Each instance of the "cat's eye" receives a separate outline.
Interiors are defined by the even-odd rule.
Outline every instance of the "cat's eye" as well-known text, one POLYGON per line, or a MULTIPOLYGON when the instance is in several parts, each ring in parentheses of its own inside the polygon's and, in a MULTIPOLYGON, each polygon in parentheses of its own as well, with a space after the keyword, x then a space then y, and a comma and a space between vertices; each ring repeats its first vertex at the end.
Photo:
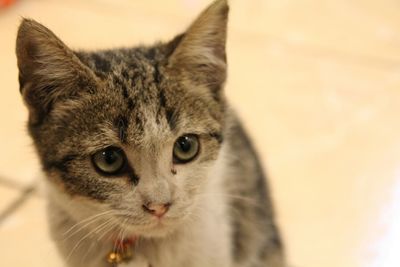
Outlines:
POLYGON ((187 163, 195 159, 199 152, 200 146, 198 136, 193 134, 187 134, 189 135, 184 135, 178 138, 175 142, 173 150, 173 157, 174 163, 178 164, 182 164, 187 163))
POLYGON ((99 151, 95 153, 92 157, 92 161, 96 169, 103 174, 110 175, 117 174, 122 171, 126 164, 126 158, 124 152, 119 148, 113 147, 109 147, 107 148, 99 151))

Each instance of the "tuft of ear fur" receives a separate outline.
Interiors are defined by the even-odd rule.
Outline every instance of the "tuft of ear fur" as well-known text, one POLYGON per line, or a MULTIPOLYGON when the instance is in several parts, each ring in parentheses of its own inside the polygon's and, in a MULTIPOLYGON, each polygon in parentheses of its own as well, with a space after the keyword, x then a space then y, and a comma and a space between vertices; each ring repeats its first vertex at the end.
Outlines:
POLYGON ((185 73, 191 81, 199 83, 208 86, 212 89, 216 90, 221 88, 226 79, 226 64, 227 66, 226 51, 227 27, 229 8, 227 0, 217 0, 204 10, 183 35, 177 37, 173 42, 179 42, 169 59, 169 65, 181 72, 185 73))
POLYGON ((85 87, 89 87, 94 85, 96 78, 94 74, 87 66, 83 65, 77 57, 57 36, 44 26, 33 20, 27 19, 23 19, 18 31, 16 46, 16 50, 19 72, 20 91, 30 112, 30 123, 33 124, 39 123, 50 109, 54 102, 77 94, 85 87))

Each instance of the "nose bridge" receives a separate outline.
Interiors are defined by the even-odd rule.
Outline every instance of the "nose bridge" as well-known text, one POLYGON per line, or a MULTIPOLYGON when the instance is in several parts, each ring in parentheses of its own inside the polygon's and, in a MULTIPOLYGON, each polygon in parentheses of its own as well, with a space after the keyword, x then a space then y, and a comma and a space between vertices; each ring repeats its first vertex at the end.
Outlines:
POLYGON ((171 200, 171 194, 169 186, 167 181, 163 178, 155 178, 150 181, 146 182, 143 186, 141 192, 143 200, 143 203, 147 204, 149 203, 156 204, 160 204, 169 203, 171 200))
POLYGON ((169 203, 171 200, 171 191, 169 183, 165 174, 163 175, 161 160, 155 155, 151 155, 144 161, 142 161, 142 178, 139 184, 139 191, 142 197, 145 204, 150 203, 158 204, 169 203))

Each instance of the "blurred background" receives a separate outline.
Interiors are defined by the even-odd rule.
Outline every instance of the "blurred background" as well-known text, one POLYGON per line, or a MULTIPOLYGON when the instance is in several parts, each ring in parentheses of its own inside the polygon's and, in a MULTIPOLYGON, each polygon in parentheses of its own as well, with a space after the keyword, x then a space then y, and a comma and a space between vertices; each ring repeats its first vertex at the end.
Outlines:
MULTIPOLYGON (((226 88, 226 94, 238 111, 254 140, 268 173, 276 208, 277 220, 285 242, 289 261, 292 267, 400 267, 400 130, 400 0, 231 0, 228 52, 229 58, 229 81, 226 88)), ((36 157, 25 129, 27 113, 18 91, 16 60, 14 52, 17 28, 22 16, 34 18, 51 29, 72 48, 95 49, 118 47, 169 39, 181 32, 211 0, 68 0, 29 0, 9 1, 0 0, 0 138, 3 147, 0 156, 0 266, 41 266, 62 267, 61 262, 47 233, 43 194, 40 188, 41 177, 36 157)))

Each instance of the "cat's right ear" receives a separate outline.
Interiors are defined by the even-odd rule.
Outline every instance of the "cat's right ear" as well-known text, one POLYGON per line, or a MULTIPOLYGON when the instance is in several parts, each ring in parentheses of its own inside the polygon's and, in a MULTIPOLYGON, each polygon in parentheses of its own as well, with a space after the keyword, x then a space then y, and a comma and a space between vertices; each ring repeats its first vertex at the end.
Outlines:
POLYGON ((227 66, 226 51, 227 27, 229 8, 227 0, 216 0, 205 10, 197 18, 190 26, 185 33, 175 38, 169 45, 174 49, 169 58, 169 65, 171 69, 177 71, 176 75, 183 78, 187 78, 190 82, 205 85, 211 89, 213 93, 218 94, 226 79, 227 66))
POLYGON ((44 26, 33 20, 27 19, 23 19, 18 31, 16 46, 16 50, 19 72, 20 91, 29 110, 29 123, 34 124, 39 123, 48 112, 56 101, 76 95, 85 87, 90 87, 95 85, 96 77, 92 71, 79 60, 72 50, 69 49, 57 36, 44 26))

